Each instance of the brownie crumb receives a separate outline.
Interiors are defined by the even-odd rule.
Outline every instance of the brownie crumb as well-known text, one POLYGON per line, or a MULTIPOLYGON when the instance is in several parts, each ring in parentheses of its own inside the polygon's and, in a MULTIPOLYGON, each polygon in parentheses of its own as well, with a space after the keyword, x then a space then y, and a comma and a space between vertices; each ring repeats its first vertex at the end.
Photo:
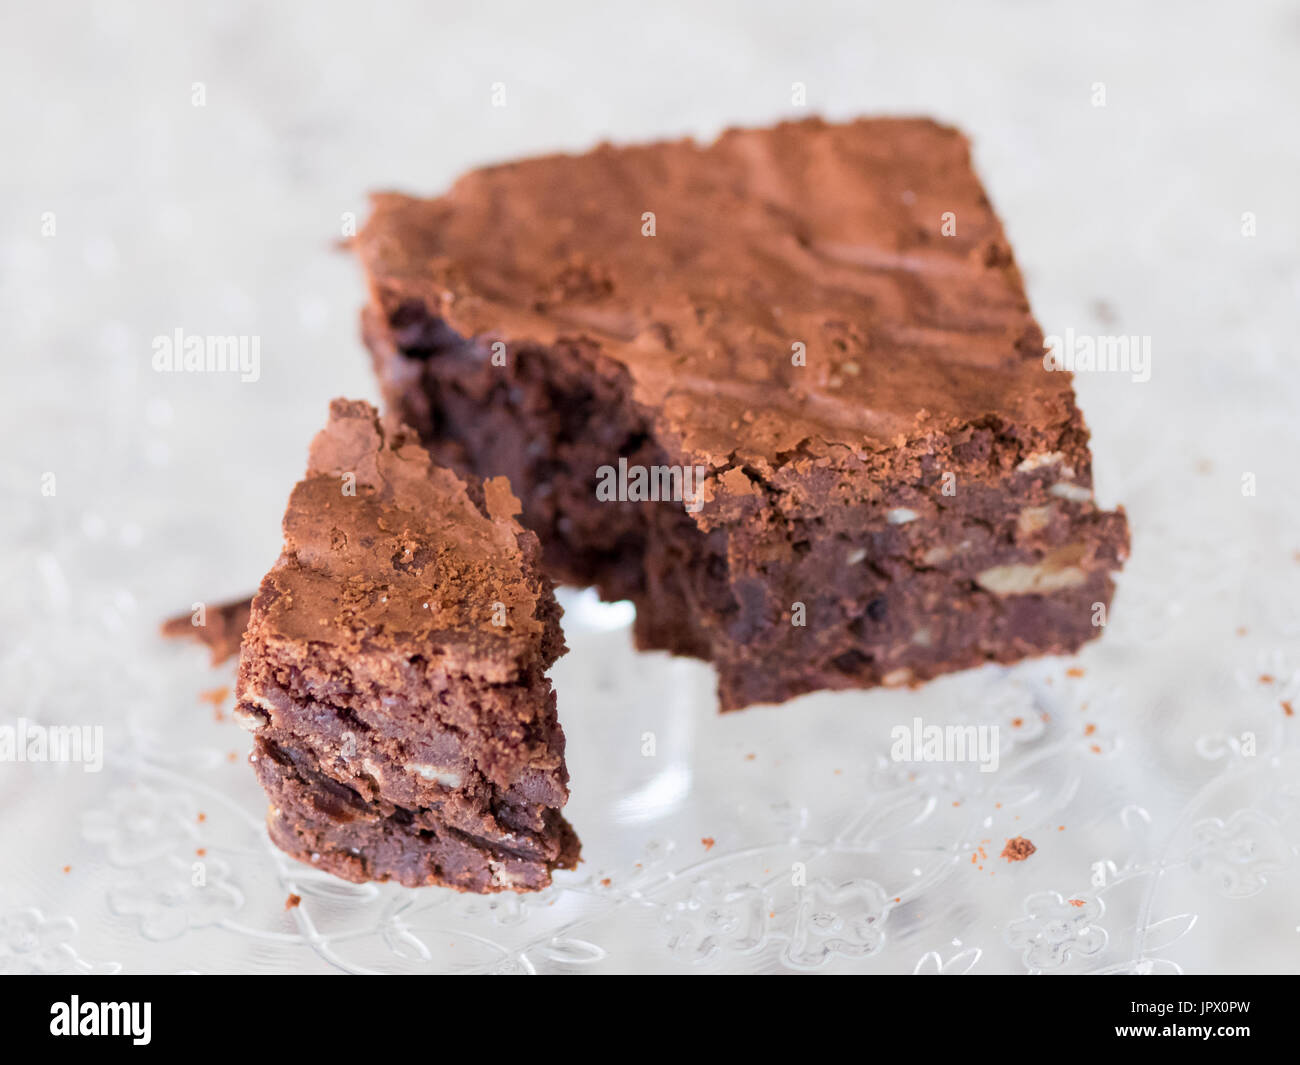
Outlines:
POLYGON ((1117 313, 1112 305, 1103 298, 1097 298, 1092 302, 1091 309, 1095 318, 1103 325, 1113 325, 1117 320, 1117 313))
POLYGON ((199 692, 199 700, 209 704, 212 708, 214 719, 217 723, 225 722, 225 715, 221 709, 223 704, 230 695, 230 688, 226 685, 199 692))
POLYGON ((301 898, 298 894, 290 893, 285 902, 285 910, 287 911, 298 907, 301 902, 301 898))
POLYGON ((178 615, 164 621, 160 627, 161 636, 171 639, 187 639, 199 642, 209 649, 211 666, 215 667, 238 655, 243 634, 249 619, 251 608, 251 597, 206 607, 205 625, 195 625, 193 615, 189 613, 178 615))
POLYGON ((1025 860, 1033 854, 1037 849, 1033 843, 1025 837, 1018 836, 1008 840, 1000 856, 1009 861, 1016 862, 1025 860))

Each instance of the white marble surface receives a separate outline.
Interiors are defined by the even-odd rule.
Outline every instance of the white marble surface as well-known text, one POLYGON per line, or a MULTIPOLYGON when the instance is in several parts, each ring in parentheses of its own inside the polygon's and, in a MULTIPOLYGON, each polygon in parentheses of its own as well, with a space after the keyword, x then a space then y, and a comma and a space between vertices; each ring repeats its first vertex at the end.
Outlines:
POLYGON ((876 972, 1293 971, 1300 967, 1300 724, 1280 704, 1300 705, 1300 535, 1297 360, 1300 11, 1293 3, 707 4, 650 4, 26 4, 12 9, 0 38, 0 315, 3 319, 0 722, 102 725, 107 745, 103 770, 0 762, 0 971, 849 970, 876 972), (280 510, 332 395, 377 396, 355 328, 361 280, 332 243, 375 186, 434 192, 471 164, 599 141, 694 134, 810 113, 930 113, 966 128, 1047 332, 1133 333, 1152 337, 1152 380, 1094 373, 1076 383, 1093 431, 1098 495, 1129 510, 1134 544, 1105 638, 1077 658, 949 677, 921 691, 818 695, 788 706, 717 717, 707 667, 629 651, 622 611, 569 599, 570 654, 556 669, 585 864, 541 898, 484 900, 330 882, 282 858, 265 841, 245 735, 196 698, 233 675, 154 636, 164 613, 249 590, 277 553, 280 510), (1002 768, 990 775, 951 765, 902 769, 888 760, 890 727, 916 717, 1003 724, 1002 768), (260 380, 153 372, 150 343, 175 329, 261 337, 260 380), (1030 836, 1039 852, 1014 867, 995 858, 1003 839, 1030 836), (655 760, 639 756, 644 731, 660 738, 655 760), (791 106, 791 83, 807 83, 807 108, 791 106), (792 863, 807 862, 809 885, 791 886, 792 863))

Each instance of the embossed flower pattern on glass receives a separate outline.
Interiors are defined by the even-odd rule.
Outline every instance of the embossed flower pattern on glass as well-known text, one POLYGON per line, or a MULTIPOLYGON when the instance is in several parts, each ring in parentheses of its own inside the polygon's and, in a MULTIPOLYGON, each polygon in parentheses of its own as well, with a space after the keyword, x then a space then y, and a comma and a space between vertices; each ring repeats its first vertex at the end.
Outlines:
POLYGON ((75 946, 78 932, 76 922, 69 917, 48 918, 37 908, 27 907, 0 914, 0 973, 11 975, 112 973, 119 969, 117 965, 95 965, 81 958, 75 946))
POLYGON ((113 913, 136 918, 142 935, 151 940, 175 939, 189 930, 216 924, 234 915, 245 904, 243 895, 230 879, 230 868, 225 862, 214 858, 191 861, 171 856, 139 869, 134 876, 110 889, 108 899, 113 913))
POLYGON ((183 849, 198 835, 192 801, 188 797, 164 793, 142 786, 137 788, 120 788, 112 791, 105 806, 88 811, 83 817, 83 835, 86 840, 106 846, 110 861, 117 866, 133 866, 183 849))
POLYGON ((1225 821, 1215 818, 1201 820, 1193 826, 1194 845, 1188 857, 1192 868, 1215 883, 1225 896, 1246 897, 1262 891, 1267 883, 1267 874, 1283 869, 1293 861, 1294 855, 1283 834, 1273 822, 1256 810, 1240 810, 1225 821))
POLYGON ((1020 951, 1025 965, 1031 970, 1050 970, 1060 968, 1073 958, 1097 954, 1107 945, 1107 932, 1095 923, 1101 917, 1104 907, 1100 899, 1087 896, 1066 898, 1055 891, 1032 894, 1022 905, 1026 916, 1013 921, 1008 927, 1006 941, 1013 948, 1020 951))
POLYGON ((884 923, 886 896, 884 889, 874 882, 863 880, 837 885, 818 878, 799 891, 794 927, 785 954, 786 960, 797 967, 818 966, 834 955, 855 959, 860 959, 876 953, 884 943, 884 923))
POLYGON ((671 906, 664 919, 669 926, 668 946, 676 954, 693 962, 705 961, 715 956, 719 951, 744 952, 754 949, 761 942, 769 906, 762 891, 751 884, 729 888, 717 876, 705 876, 694 881, 689 896, 671 906))

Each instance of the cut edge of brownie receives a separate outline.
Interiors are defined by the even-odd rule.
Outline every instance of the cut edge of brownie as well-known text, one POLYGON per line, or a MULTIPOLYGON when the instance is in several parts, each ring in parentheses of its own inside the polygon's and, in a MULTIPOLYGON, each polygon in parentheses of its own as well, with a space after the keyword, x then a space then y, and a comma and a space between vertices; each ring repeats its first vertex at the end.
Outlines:
POLYGON ((354 791, 315 768, 310 758, 260 739, 250 759, 270 802, 267 817, 268 834, 280 850, 309 865, 351 882, 394 881, 408 887, 443 886, 467 893, 534 892, 549 886, 554 870, 576 868, 581 849, 575 833, 558 811, 550 810, 546 834, 553 844, 547 855, 515 851, 501 847, 497 840, 483 840, 446 824, 423 822, 404 809, 383 810, 362 799, 354 791))

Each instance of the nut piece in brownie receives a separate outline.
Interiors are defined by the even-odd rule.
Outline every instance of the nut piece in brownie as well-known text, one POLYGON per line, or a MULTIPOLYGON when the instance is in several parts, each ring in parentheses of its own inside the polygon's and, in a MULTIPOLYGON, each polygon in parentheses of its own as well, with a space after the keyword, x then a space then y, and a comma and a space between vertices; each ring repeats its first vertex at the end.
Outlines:
POLYGON ((269 834, 286 852, 349 880, 396 880, 409 886, 438 884, 470 891, 531 890, 546 886, 553 870, 576 864, 579 843, 559 811, 568 798, 563 736, 546 670, 565 649, 551 583, 541 572, 538 538, 517 523, 519 505, 503 478, 471 484, 433 464, 412 430, 381 421, 369 403, 334 400, 328 426, 312 442, 307 475, 293 490, 284 518, 284 552, 259 587, 242 647, 235 716, 258 737, 253 760, 270 800, 269 834))
POLYGON ((958 131, 924 120, 880 119, 833 125, 817 120, 726 133, 710 146, 681 141, 540 158, 471 172, 436 200, 383 193, 356 244, 371 288, 362 326, 389 407, 420 432, 438 461, 477 476, 507 476, 557 578, 635 601, 638 644, 714 661, 724 710, 816 690, 914 683, 957 668, 1072 650, 1098 634, 1129 539, 1123 511, 1103 512, 1093 501, 1089 439, 1067 372, 1051 372, 1018 268, 958 131), (597 498, 599 471, 623 458, 631 469, 705 471, 696 505, 597 498))

